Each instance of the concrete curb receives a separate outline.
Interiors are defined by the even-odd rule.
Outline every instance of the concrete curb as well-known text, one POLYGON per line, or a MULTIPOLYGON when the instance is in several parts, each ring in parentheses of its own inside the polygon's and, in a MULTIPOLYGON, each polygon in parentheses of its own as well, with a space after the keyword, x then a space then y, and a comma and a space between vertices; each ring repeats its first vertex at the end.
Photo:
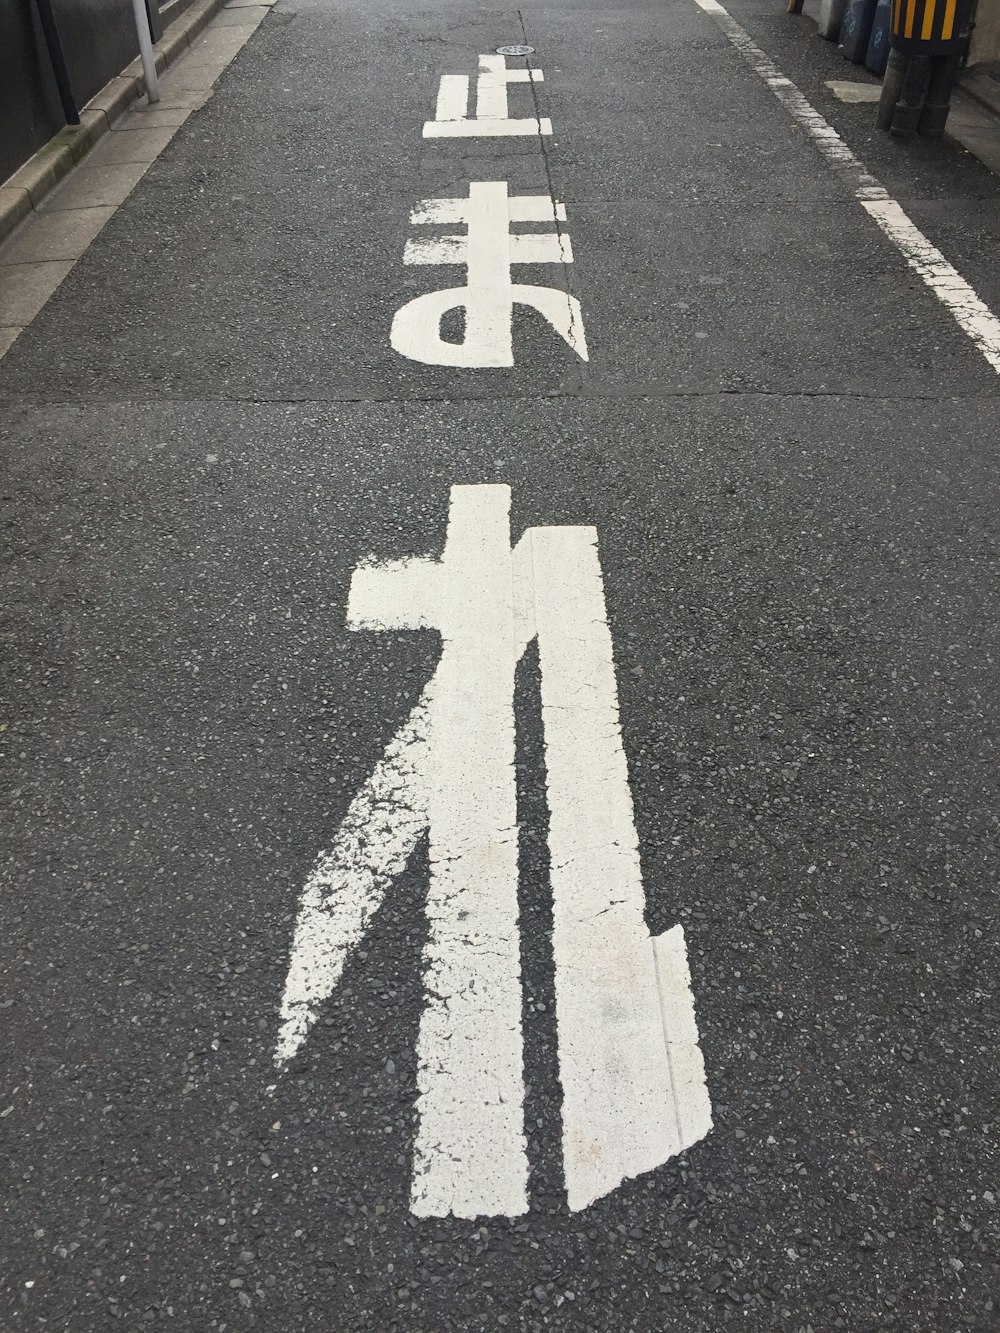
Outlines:
MULTIPOLYGON (((81 125, 63 128, 0 187, 0 243, 4 240, 32 210, 37 210, 45 197, 85 156, 129 106, 146 92, 140 61, 137 57, 116 77, 109 81, 81 112, 81 125)), ((227 0, 195 0, 192 4, 169 25, 155 49, 157 71, 161 72, 180 58, 227 0)))

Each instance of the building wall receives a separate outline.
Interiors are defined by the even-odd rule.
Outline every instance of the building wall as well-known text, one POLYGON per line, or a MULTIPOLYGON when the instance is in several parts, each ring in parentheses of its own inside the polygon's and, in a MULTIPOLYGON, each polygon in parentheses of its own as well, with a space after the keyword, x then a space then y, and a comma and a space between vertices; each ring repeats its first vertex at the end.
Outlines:
MULTIPOLYGON (((0 181, 12 173, 63 126, 64 122, 33 0, 0 0, 0 181)), ((137 54, 138 48, 130 0, 51 0, 77 104, 82 107, 137 54)))
POLYGON ((22 0, 0 0, 0 181, 5 179, 63 124, 60 107, 33 6, 22 0))

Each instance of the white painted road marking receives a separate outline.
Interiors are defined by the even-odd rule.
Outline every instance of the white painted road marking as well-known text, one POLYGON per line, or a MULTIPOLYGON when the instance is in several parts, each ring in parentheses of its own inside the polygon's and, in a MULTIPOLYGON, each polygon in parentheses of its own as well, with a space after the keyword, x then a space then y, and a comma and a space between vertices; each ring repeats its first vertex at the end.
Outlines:
POLYGON ((544 195, 509 197, 507 182, 471 182, 469 197, 423 201, 411 212, 413 225, 464 223, 466 234, 407 241, 404 264, 467 265, 467 285, 427 293, 407 303, 393 317, 391 344, 399 354, 426 364, 486 368, 514 366, 512 329, 514 304, 534 307, 582 359, 588 359, 579 300, 558 289, 511 282, 511 265, 526 263, 572 263, 572 249, 564 232, 511 235, 511 222, 543 221, 559 223, 565 220, 565 208, 544 195), (460 343, 445 342, 441 335, 441 320, 447 312, 458 309, 465 310, 464 340, 460 343))
POLYGON ((1000 320, 938 249, 930 242, 875 177, 871 175, 831 125, 810 104, 793 82, 788 79, 717 0, 694 0, 716 22, 734 46, 792 116, 809 135, 821 153, 842 178, 849 190, 956 320, 994 370, 1000 373, 1000 320))
POLYGON ((531 598, 541 663, 541 694, 547 777, 559 1063, 563 1088, 563 1157, 569 1207, 580 1210, 628 1178, 657 1166, 709 1132, 711 1122, 680 929, 652 942, 645 920, 638 840, 618 715, 617 686, 594 529, 550 526, 528 530, 515 551, 515 585, 531 598), (684 1020, 674 1027, 667 1025, 664 1002, 675 1018, 680 997, 684 1020), (681 1082, 670 1065, 677 1045, 677 1064, 684 1068, 681 1082))
POLYGON ((537 84, 543 82, 543 72, 530 69, 508 69, 504 56, 496 54, 479 55, 479 75, 477 81, 476 112, 474 118, 468 115, 470 79, 463 75, 446 75, 441 77, 435 119, 424 123, 423 132, 424 138, 544 135, 551 135, 552 127, 549 118, 509 118, 508 85, 512 83, 537 84))
POLYGON ((348 619, 355 628, 374 623, 397 629, 432 627, 441 631, 443 652, 429 691, 425 786, 430 841, 429 938, 425 956, 425 1003, 418 1043, 419 1125, 415 1147, 412 1210, 421 1215, 519 1214, 527 1210, 527 1159, 524 1132, 514 715, 514 619, 508 525, 509 490, 495 487, 457 487, 453 489, 446 546, 441 562, 419 561, 358 569, 352 581, 348 619))
POLYGON ((712 1125, 681 928, 651 938, 644 920, 644 898, 595 530, 588 528, 535 528, 510 550, 507 486, 452 487, 447 541, 441 561, 414 560, 359 567, 352 581, 348 622, 355 628, 437 628, 443 637, 442 657, 434 677, 349 810, 330 853, 319 860, 302 893, 283 1002, 275 1062, 283 1068, 299 1049, 378 906, 425 830, 430 832, 429 938, 425 960, 426 1003, 418 1042, 418 1114, 411 1206, 417 1215, 518 1215, 528 1208, 522 1041, 513 695, 515 665, 533 637, 539 640, 549 808, 557 1028, 563 1100, 563 1155, 569 1206, 580 1210, 630 1177, 658 1166, 705 1135, 712 1125))
POLYGON ((398 731, 371 776, 352 801, 329 852, 316 862, 301 894, 282 1006, 282 1024, 274 1058, 279 1066, 287 1065, 303 1043, 323 1001, 335 991, 349 954, 361 941, 390 884, 403 870, 427 826, 427 801, 424 787, 429 685, 402 728, 398 731))

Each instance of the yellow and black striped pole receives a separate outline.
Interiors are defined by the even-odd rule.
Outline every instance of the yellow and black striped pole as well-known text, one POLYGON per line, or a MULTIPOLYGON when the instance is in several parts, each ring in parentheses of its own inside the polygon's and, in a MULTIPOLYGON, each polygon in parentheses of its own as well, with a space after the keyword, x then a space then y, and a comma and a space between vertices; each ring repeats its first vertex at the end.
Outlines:
POLYGON ((908 138, 918 129, 926 137, 941 137, 948 114, 950 99, 969 25, 971 0, 892 0, 890 31, 891 51, 879 106, 878 123, 881 128, 889 128, 895 137, 908 138))
POLYGON ((947 53, 960 36, 959 20, 960 16, 958 0, 894 0, 891 21, 892 46, 909 54, 930 55, 947 53))

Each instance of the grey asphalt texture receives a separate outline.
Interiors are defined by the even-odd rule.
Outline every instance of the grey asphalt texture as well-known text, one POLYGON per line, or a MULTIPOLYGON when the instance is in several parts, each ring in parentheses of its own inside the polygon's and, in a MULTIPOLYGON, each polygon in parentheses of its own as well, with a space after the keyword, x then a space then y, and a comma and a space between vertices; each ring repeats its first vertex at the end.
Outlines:
MULTIPOLYGON (((837 1329, 960 1332, 1000 1328, 1000 1000, 997 977, 998 376, 839 184, 772 96, 691 0, 548 0, 516 10, 385 0, 282 0, 0 366, 3 460, 3 928, 0 934, 0 1328, 336 1331, 837 1329), (515 535, 532 523, 597 525, 652 931, 684 926, 716 1128, 685 1154, 575 1215, 562 1197, 536 656, 517 675, 531 1211, 523 1220, 418 1220, 408 1212, 427 863, 421 853, 398 883, 303 1052, 277 1084, 271 1060, 297 897, 310 866, 435 667, 435 635, 350 633, 344 626, 348 580, 359 559, 439 552, 454 482, 509 482, 515 535), (417 199, 466 191, 469 179, 498 179, 566 201, 575 265, 525 271, 524 281, 568 282, 582 304, 592 360, 585 366, 537 319, 516 316, 514 370, 461 372, 403 361, 387 342, 393 311, 446 272, 401 265, 417 199), (518 40, 535 45, 552 142, 424 142, 441 74, 474 72, 478 53, 518 40)), ((1000 309, 1000 183, 952 143, 899 145, 875 134, 872 108, 835 103, 822 83, 851 70, 778 0, 733 0, 732 11, 995 309, 1000 309)))

